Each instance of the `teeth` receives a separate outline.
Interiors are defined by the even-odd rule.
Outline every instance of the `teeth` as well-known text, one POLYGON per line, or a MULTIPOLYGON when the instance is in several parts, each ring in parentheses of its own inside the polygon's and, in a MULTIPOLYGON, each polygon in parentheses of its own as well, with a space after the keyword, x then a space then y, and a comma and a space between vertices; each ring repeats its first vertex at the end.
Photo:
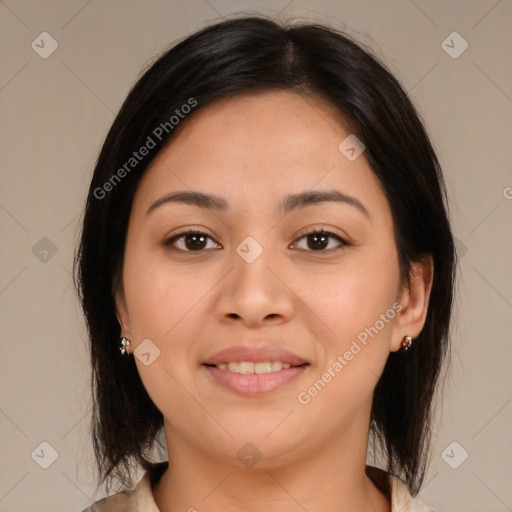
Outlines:
POLYGON ((270 362, 259 362, 254 364, 254 372, 258 374, 268 373, 272 371, 272 363, 270 362))
MULTIPOLYGON (((238 365, 238 372, 243 374, 254 373, 255 367, 255 363, 251 362, 239 362, 238 365)), ((229 363, 228 367, 232 364, 230 363, 229 363)))
POLYGON ((221 363, 215 366, 223 370, 227 370, 235 373, 248 374, 258 374, 269 373, 275 371, 279 371, 283 369, 287 369, 291 367, 290 363, 278 361, 259 362, 257 363, 251 362, 235 362, 221 363))

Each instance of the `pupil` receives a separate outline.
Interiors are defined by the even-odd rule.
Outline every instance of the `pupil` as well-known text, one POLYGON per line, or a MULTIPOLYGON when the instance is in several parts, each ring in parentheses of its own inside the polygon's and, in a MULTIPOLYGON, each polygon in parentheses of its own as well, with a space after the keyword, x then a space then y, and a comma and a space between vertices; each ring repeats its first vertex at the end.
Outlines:
POLYGON ((321 242, 319 246, 316 241, 315 243, 314 241, 314 247, 309 246, 311 247, 310 248, 325 248, 328 242, 328 237, 322 234, 314 234, 313 236, 312 234, 310 240, 313 239, 318 241, 320 238, 321 242))
POLYGON ((186 238, 186 244, 188 249, 200 248, 202 244, 204 244, 205 240, 205 236, 196 234, 189 234, 186 238), (190 243, 188 243, 192 240, 196 240, 194 242, 190 243))

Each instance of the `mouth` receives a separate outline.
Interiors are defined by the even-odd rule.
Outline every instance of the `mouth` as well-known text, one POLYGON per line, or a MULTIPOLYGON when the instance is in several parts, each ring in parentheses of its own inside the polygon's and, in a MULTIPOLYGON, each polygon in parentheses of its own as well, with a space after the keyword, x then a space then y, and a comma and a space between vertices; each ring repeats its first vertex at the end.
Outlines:
POLYGON ((248 346, 234 346, 214 354, 201 365, 206 371, 213 384, 218 385, 225 390, 246 397, 260 397, 268 395, 281 389, 290 384, 302 375, 310 365, 307 361, 298 356, 275 345, 264 345, 256 346, 252 344, 248 346))
POLYGON ((309 364, 305 363, 298 365, 293 365, 289 362, 277 361, 251 362, 253 361, 230 361, 217 364, 205 364, 205 366, 234 373, 243 374, 256 374, 260 375, 274 372, 278 372, 292 368, 298 368, 309 364))
POLYGON ((269 395, 282 389, 300 377, 311 366, 307 363, 298 366, 294 366, 279 361, 275 361, 268 364, 265 362, 258 363, 250 362, 233 362, 217 365, 203 364, 202 366, 207 372, 212 382, 224 389, 241 396, 248 397, 261 397, 269 395), (257 373, 256 370, 260 371, 264 368, 264 373, 257 373))

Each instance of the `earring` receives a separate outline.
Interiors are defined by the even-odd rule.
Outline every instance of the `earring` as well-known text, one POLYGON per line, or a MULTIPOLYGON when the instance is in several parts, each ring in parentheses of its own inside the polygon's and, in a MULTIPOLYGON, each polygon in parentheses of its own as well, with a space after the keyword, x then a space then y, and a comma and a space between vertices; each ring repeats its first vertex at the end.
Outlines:
POLYGON ((120 350, 122 355, 126 354, 125 353, 129 354, 126 349, 127 346, 131 345, 131 341, 124 337, 121 340, 121 345, 120 350))
POLYGON ((404 352, 406 351, 411 347, 413 339, 409 336, 405 336, 401 344, 401 348, 405 351, 404 352))

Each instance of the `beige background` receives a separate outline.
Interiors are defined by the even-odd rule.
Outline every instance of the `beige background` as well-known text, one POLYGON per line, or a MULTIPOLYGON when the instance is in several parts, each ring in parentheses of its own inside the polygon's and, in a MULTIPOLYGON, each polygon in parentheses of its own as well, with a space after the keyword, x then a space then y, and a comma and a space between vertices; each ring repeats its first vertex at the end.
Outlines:
MULTIPOLYGON (((512 310, 512 175, 510 159, 512 115, 512 0, 431 1, 413 0, 370 1, 366 0, 281 0, 273 2, 218 0, 170 1, 0 0, 0 24, 2 63, 0 71, 1 145, 0 229, 1 233, 0 304, 2 326, 0 431, 0 511, 79 511, 99 496, 93 496, 94 468, 88 430, 90 405, 88 355, 85 349, 83 323, 71 282, 72 256, 88 184, 99 147, 121 103, 146 61, 174 41, 212 21, 243 11, 266 13, 286 20, 293 17, 328 22, 374 48, 404 84, 423 117, 443 165, 450 194, 451 216, 461 256, 457 324, 454 330, 453 361, 440 407, 441 423, 435 428, 432 461, 420 498, 442 512, 511 512, 512 404, 511 354, 512 310), (56 51, 44 60, 30 45, 45 30, 59 43, 56 51), (453 59, 441 44, 455 30, 469 45, 465 52, 453 59), (37 463, 50 460, 51 448, 41 443, 47 441, 59 456, 46 470, 37 463), (469 457, 456 469, 450 468, 460 463, 466 451, 469 457)), ((462 50, 461 39, 447 39, 453 53, 462 50)))

